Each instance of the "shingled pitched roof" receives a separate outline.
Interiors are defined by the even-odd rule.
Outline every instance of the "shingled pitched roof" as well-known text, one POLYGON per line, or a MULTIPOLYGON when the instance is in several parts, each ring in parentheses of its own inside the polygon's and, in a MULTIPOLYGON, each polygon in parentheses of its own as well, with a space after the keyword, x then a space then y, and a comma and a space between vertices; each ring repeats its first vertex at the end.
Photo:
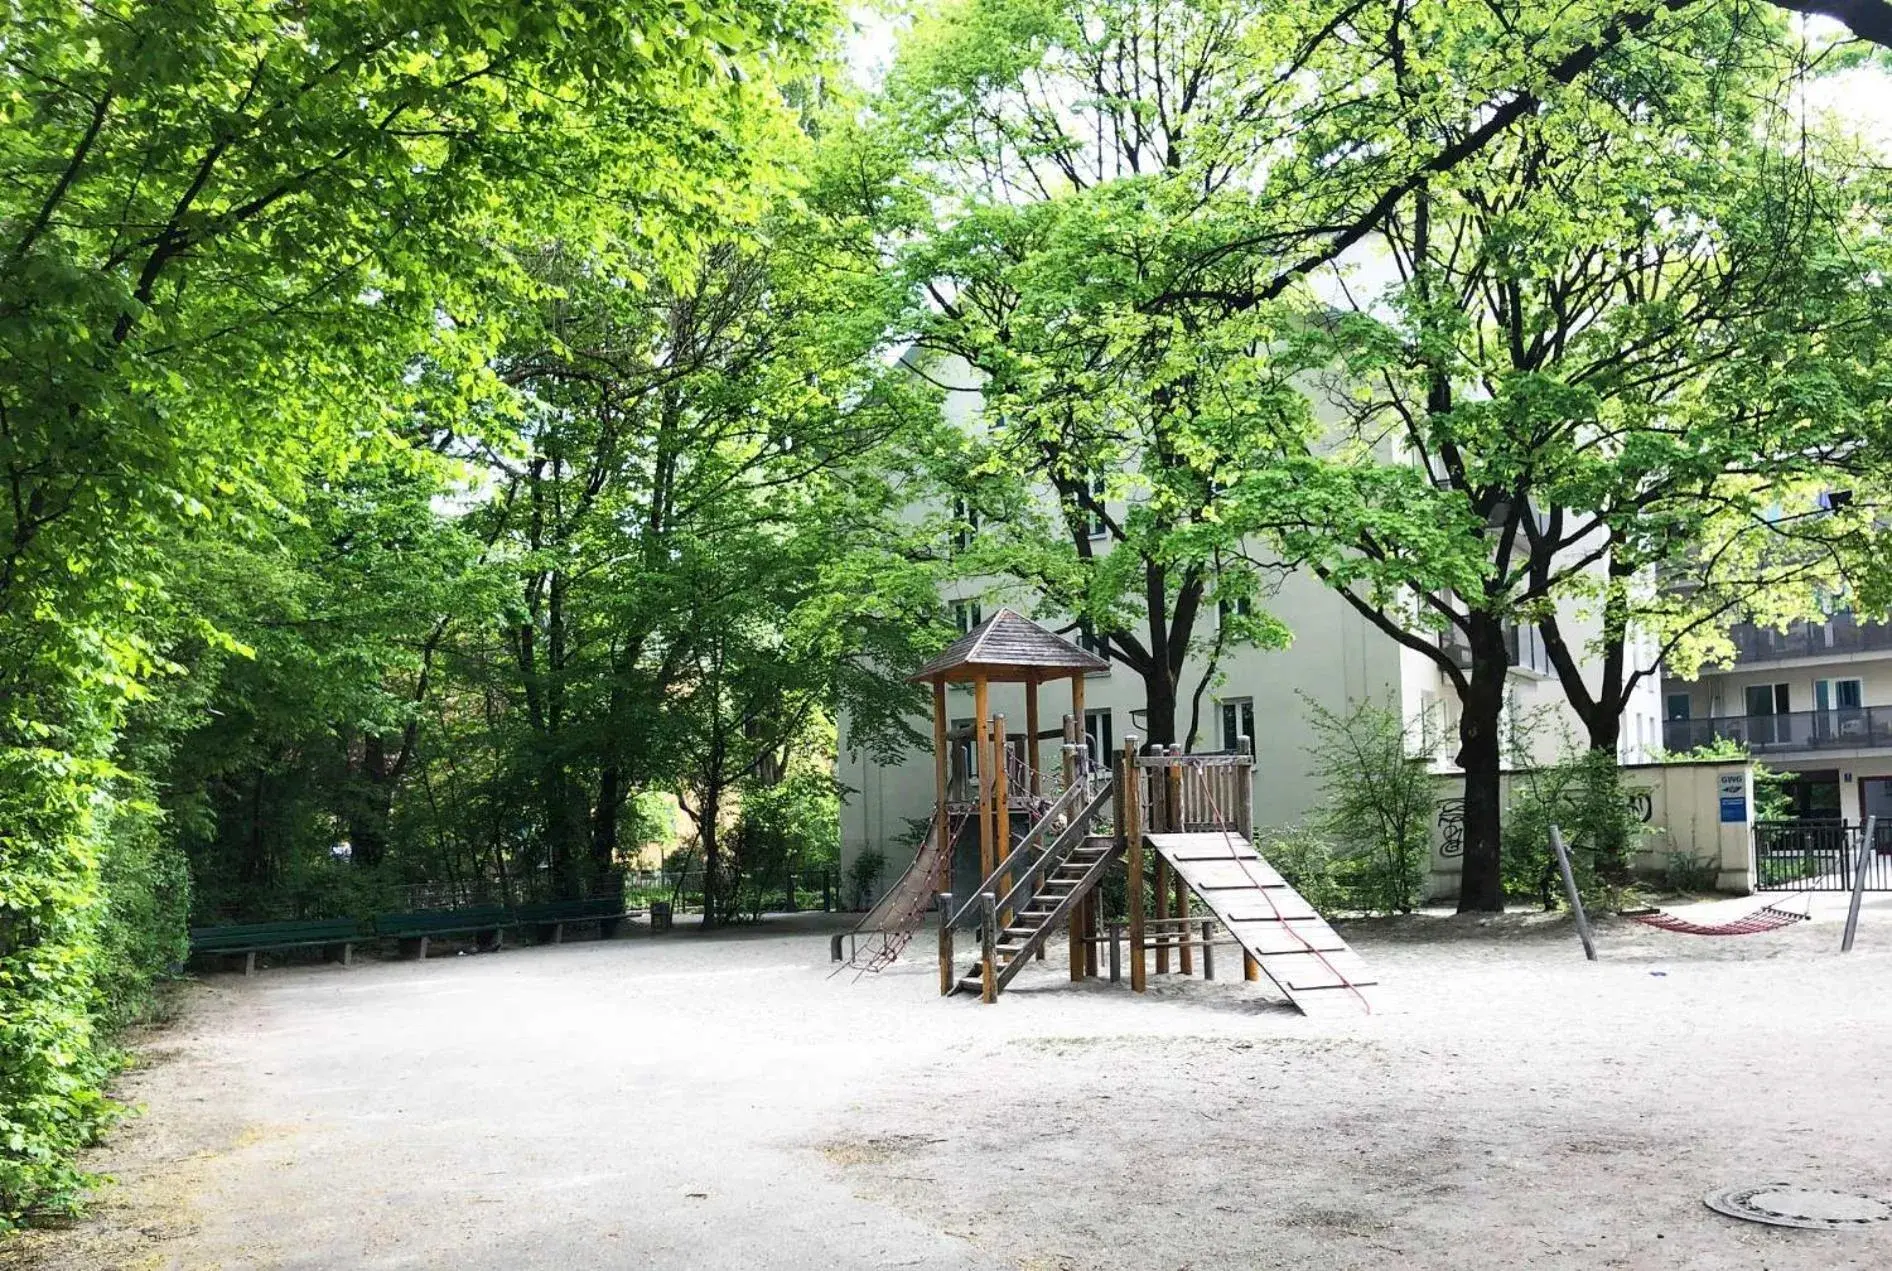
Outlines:
POLYGON ((1001 608, 970 632, 956 640, 909 678, 913 682, 945 682, 983 678, 992 681, 1040 681, 1109 668, 1105 660, 1067 641, 1008 608, 1001 608))

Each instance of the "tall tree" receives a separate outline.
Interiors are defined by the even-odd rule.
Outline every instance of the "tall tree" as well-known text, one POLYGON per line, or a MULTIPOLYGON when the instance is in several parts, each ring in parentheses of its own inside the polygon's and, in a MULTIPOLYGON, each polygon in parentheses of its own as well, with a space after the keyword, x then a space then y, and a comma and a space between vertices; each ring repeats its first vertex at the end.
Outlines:
POLYGON ((1348 289, 1343 311, 1323 318, 1342 357, 1328 396, 1345 422, 1342 445, 1271 474, 1249 494, 1251 524, 1274 522, 1286 553, 1308 564, 1375 627, 1437 666, 1461 699, 1458 761, 1466 775, 1464 909, 1501 907, 1498 836, 1501 724, 1516 633, 1537 627, 1593 746, 1614 753, 1623 710, 1654 661, 1629 658, 1630 641, 1656 634, 1662 652, 1682 649, 1731 604, 1788 606, 1833 572, 1833 545, 1866 509, 1816 518, 1796 516, 1858 446, 1859 422, 1882 410, 1887 385, 1879 258, 1869 207, 1844 156, 1804 145, 1767 106, 1793 68, 1788 52, 1766 28, 1728 32, 1729 69, 1709 75, 1686 63, 1687 46, 1624 64, 1604 92, 1533 119, 1389 216, 1382 235, 1399 280, 1386 294, 1348 289), (1602 637, 1590 645, 1565 635, 1578 607, 1601 614, 1602 637))

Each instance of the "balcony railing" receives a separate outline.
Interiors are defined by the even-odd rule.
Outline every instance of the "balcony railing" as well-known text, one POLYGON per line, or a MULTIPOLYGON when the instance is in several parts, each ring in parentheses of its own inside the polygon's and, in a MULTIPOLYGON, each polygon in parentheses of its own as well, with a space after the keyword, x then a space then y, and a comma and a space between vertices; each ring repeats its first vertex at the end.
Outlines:
POLYGON ((1687 752, 1723 739, 1743 744, 1753 754, 1830 749, 1892 748, 1892 707, 1863 707, 1816 711, 1666 721, 1664 725, 1664 747, 1671 752, 1687 752))
POLYGON ((1748 623, 1735 624, 1728 633, 1735 649, 1735 665, 1797 658, 1816 658, 1848 653, 1892 651, 1892 625, 1874 622, 1860 623, 1851 613, 1839 613, 1824 621, 1793 623, 1784 631, 1748 623))

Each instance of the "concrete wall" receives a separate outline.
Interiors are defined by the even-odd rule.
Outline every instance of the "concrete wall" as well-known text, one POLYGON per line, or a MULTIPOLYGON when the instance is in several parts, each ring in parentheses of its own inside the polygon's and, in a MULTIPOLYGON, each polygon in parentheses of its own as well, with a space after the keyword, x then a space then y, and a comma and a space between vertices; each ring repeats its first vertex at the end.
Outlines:
MULTIPOLYGON (((1751 894, 1754 890, 1753 826, 1754 808, 1752 766, 1746 762, 1685 762, 1627 765, 1623 770, 1633 807, 1641 814, 1646 833, 1635 861, 1638 872, 1654 875, 1665 869, 1672 853, 1685 853, 1699 860, 1713 860, 1717 868, 1717 889, 1734 894, 1751 894)), ((1427 895, 1435 900, 1457 897, 1463 852, 1452 829, 1454 804, 1462 798, 1463 782, 1458 774, 1438 775, 1439 807, 1433 821, 1433 848, 1427 895)), ((1508 773, 1502 780, 1502 798, 1508 811, 1521 775, 1508 773)))

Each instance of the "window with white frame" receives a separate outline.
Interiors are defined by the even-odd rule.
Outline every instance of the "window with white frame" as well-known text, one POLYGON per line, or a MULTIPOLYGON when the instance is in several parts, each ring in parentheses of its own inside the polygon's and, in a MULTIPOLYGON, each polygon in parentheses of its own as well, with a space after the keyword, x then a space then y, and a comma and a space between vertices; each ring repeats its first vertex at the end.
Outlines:
POLYGON ((1084 728, 1092 759, 1107 767, 1111 762, 1114 741, 1112 718, 1112 712, 1107 708, 1085 711, 1084 728))
POLYGON ((963 634, 968 634, 979 626, 983 620, 981 605, 975 600, 954 600, 952 604, 953 619, 956 627, 963 634))
POLYGON ((1107 494, 1106 479, 1102 473, 1091 476, 1088 485, 1089 496, 1099 510, 1090 514, 1086 519, 1086 533, 1090 539, 1100 539, 1108 536, 1109 528, 1102 510, 1107 494))
POLYGON ((956 553, 962 553, 969 549, 979 527, 980 519, 978 511, 965 496, 956 496, 953 505, 953 518, 955 525, 953 532, 953 548, 956 553))
POLYGON ((1234 753, 1241 751, 1245 743, 1252 745, 1255 734, 1254 708, 1252 698, 1223 698, 1220 703, 1221 731, 1221 749, 1227 752, 1234 753))

